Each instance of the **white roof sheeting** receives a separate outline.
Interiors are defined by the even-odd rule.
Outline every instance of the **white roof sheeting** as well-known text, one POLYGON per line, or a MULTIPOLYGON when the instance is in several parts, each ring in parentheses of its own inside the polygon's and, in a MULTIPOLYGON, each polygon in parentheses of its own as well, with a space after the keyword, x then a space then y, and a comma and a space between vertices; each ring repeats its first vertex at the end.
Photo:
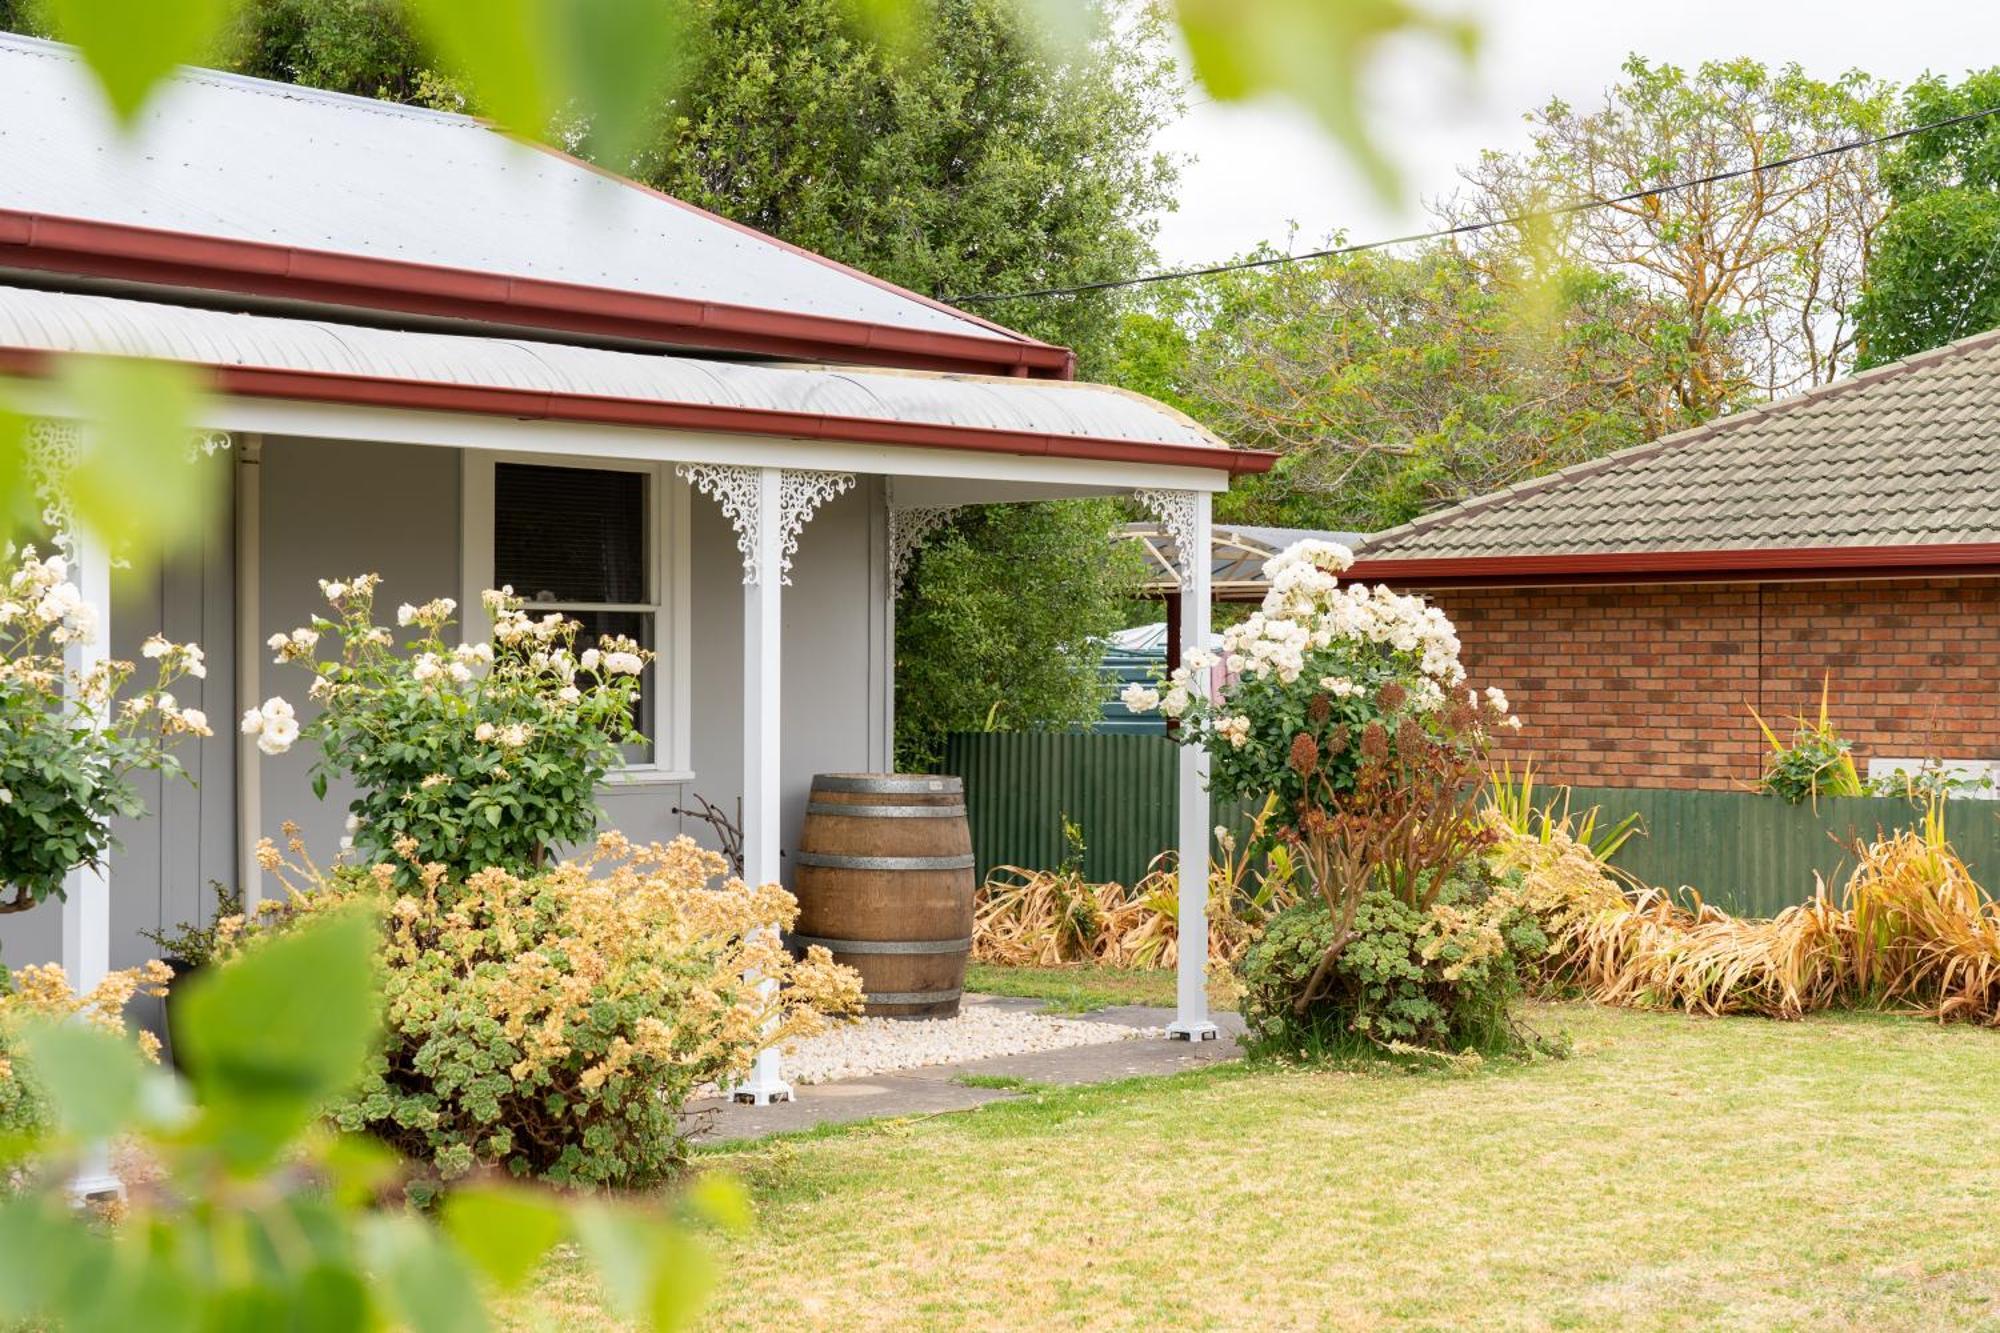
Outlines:
POLYGON ((1076 382, 774 363, 736 362, 598 349, 529 340, 409 331, 174 306, 98 295, 0 287, 0 348, 142 356, 214 366, 236 366, 729 408, 751 408, 920 424, 1225 449, 1196 423, 1160 403, 1116 388, 1076 382))
POLYGON ((0 35, 0 207, 36 213, 764 309, 1019 343, 1019 338, 554 154, 521 145, 469 118, 209 71, 187 70, 149 102, 130 137, 118 131, 87 71, 68 47, 0 35))

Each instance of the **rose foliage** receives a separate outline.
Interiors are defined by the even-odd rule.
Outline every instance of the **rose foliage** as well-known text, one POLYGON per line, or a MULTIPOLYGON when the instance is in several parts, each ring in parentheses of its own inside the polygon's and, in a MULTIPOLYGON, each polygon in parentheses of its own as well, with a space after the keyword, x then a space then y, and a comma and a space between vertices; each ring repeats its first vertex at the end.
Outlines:
POLYGON ((375 574, 320 584, 335 614, 268 641, 278 663, 306 664, 314 674, 309 693, 321 711, 300 729, 290 704, 278 697, 244 714, 241 728, 270 753, 283 752, 302 734, 320 747, 313 783, 322 797, 332 776, 347 775, 362 789, 350 806, 352 843, 370 861, 407 865, 395 849, 403 839, 415 839, 417 864, 443 864, 457 878, 494 865, 520 873, 540 867, 555 846, 587 843, 597 827, 596 790, 608 771, 622 761, 620 746, 640 740, 633 718, 641 677, 652 655, 630 640, 611 636, 579 648, 579 624, 555 613, 532 618, 508 588, 482 594, 492 642, 445 642, 457 606, 450 597, 398 608, 397 625, 411 634, 399 645, 397 631, 374 621, 375 574), (317 656, 329 638, 339 645, 335 655, 317 656))
POLYGON ((1472 805, 1495 725, 1519 726, 1501 690, 1469 691, 1454 628, 1443 612, 1422 598, 1338 580, 1352 554, 1336 544, 1304 540, 1267 563, 1270 589, 1259 611, 1224 632, 1220 656, 1194 651, 1159 691, 1133 686, 1125 700, 1136 712, 1156 708, 1179 721, 1176 739, 1208 748, 1215 790, 1252 801, 1275 794, 1287 817, 1279 835, 1318 892, 1318 900, 1275 922, 1269 947, 1253 950, 1247 965, 1252 1027, 1277 1044, 1318 1047, 1360 1039, 1370 1045, 1438 1049, 1511 1046, 1504 1004, 1517 987, 1511 950, 1546 947, 1483 908, 1492 893, 1481 857, 1492 836, 1472 805))

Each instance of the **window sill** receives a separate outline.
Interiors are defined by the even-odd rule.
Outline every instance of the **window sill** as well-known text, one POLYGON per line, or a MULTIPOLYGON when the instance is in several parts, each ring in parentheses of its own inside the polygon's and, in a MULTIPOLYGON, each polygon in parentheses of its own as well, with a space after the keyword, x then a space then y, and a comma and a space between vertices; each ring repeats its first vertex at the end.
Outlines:
POLYGON ((617 770, 607 774, 602 785, 608 790, 641 789, 686 785, 694 781, 695 775, 692 770, 673 770, 650 766, 636 766, 617 770))

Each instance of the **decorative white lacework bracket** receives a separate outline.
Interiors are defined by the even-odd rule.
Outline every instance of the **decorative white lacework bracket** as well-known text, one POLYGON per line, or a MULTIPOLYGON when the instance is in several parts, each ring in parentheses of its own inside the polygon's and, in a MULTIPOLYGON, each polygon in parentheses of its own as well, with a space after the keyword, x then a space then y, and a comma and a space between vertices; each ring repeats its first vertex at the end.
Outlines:
MULTIPOLYGON (((762 539, 760 509, 761 468, 711 464, 681 464, 675 470, 701 492, 715 500, 737 535, 737 546, 743 558, 743 583, 750 586, 759 582, 758 553, 762 539)), ((807 470, 783 469, 780 474, 777 556, 781 584, 790 585, 789 574, 803 528, 818 508, 855 486, 855 474, 807 470)))
POLYGON ((960 505, 892 507, 888 511, 888 539, 890 588, 892 595, 900 590, 914 563, 915 557, 931 537, 965 507, 960 505))
MULTIPOLYGON (((40 418, 30 421, 27 432, 29 477, 36 496, 41 519, 52 534, 52 545, 74 558, 76 545, 74 509, 67 488, 68 477, 81 460, 83 433, 81 424, 73 420, 40 418)), ((186 455, 188 463, 198 463, 232 447, 232 435, 221 431, 196 431, 190 435, 186 455)), ((115 554, 110 561, 115 568, 129 568, 129 561, 115 554)))
MULTIPOLYGON (((1138 489, 1133 496, 1158 522, 1173 542, 1176 554, 1174 564, 1177 573, 1184 579, 1189 576, 1197 526, 1197 493, 1189 490, 1155 489, 1138 489)), ((1207 558, 1208 552, 1201 552, 1202 558, 1207 558)))

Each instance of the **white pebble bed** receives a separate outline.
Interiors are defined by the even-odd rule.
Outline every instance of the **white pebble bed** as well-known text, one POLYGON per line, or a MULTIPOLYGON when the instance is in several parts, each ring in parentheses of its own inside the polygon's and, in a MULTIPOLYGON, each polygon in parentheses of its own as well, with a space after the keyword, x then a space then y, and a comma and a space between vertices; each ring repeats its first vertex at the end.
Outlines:
POLYGON ((1161 1036, 1164 1030, 1027 1012, 968 1002, 956 1018, 927 1020, 863 1019, 855 1023, 837 1025, 819 1036, 798 1040, 782 1050, 784 1075, 792 1083, 809 1085, 921 1067, 1161 1036))

